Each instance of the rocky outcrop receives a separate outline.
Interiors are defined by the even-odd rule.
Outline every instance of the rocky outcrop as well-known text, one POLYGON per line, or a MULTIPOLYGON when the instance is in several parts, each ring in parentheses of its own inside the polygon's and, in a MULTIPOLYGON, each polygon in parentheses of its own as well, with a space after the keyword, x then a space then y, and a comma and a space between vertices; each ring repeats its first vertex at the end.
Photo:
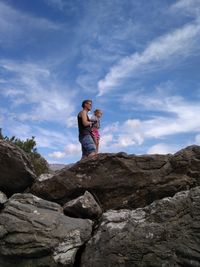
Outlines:
POLYGON ((78 162, 69 168, 69 166, 61 170, 42 175, 35 179, 31 165, 26 155, 22 151, 11 144, 0 141, 0 188, 10 199, 0 192, 0 267, 108 267, 112 266, 125 267, 139 266, 144 267, 174 267, 179 266, 196 267, 200 265, 200 146, 190 146, 172 155, 147 155, 139 156, 122 153, 114 154, 100 154, 95 157, 78 162), (22 194, 12 194, 16 192, 25 192, 22 194), (34 180, 34 184, 30 187, 34 180))
POLYGON ((69 168, 65 168, 58 172, 50 179, 43 181, 38 181, 31 187, 31 192, 40 197, 63 204, 83 194, 87 190, 97 197, 105 210, 111 209, 132 208, 143 207, 158 199, 169 196, 173 196, 177 192, 188 189, 195 186, 200 185, 200 146, 191 146, 180 151, 173 155, 146 155, 142 156, 128 155, 124 153, 112 154, 100 154, 94 158, 81 161, 69 168))
POLYGON ((53 174, 51 173, 46 173, 39 175, 36 179, 40 182, 46 180, 47 180, 53 177, 53 174))
POLYGON ((63 207, 64 213, 69 216, 71 216, 77 218, 82 218, 95 219, 101 216, 102 212, 102 210, 101 208, 92 195, 92 194, 87 191, 86 191, 84 195, 77 198, 66 203, 63 207))
POLYGON ((7 197, 4 193, 0 191, 0 208, 3 207, 4 203, 7 201, 7 197))
POLYGON ((185 191, 178 193, 172 198, 165 198, 155 202, 144 208, 139 208, 135 210, 121 210, 117 211, 111 210, 103 214, 101 222, 99 227, 92 238, 88 243, 82 256, 81 267, 89 267, 116 266, 121 267, 130 266, 157 267, 164 266, 168 267, 175 266, 181 266, 194 267, 200 266, 200 187, 196 187, 189 191, 185 191))
POLYGON ((61 206, 55 203, 46 201, 36 197, 31 194, 15 194, 9 199, 0 215, 0 266, 5 267, 37 267, 46 266, 50 267, 73 266, 77 250, 91 237, 92 223, 90 220, 77 219, 68 217, 64 215, 61 206))
POLYGON ((10 196, 15 193, 19 192, 23 192, 26 188, 31 186, 34 181, 36 176, 35 176, 34 172, 33 167, 30 160, 26 154, 19 148, 11 143, 8 142, 3 140, 0 140, 0 190, 6 194, 8 196, 10 196))

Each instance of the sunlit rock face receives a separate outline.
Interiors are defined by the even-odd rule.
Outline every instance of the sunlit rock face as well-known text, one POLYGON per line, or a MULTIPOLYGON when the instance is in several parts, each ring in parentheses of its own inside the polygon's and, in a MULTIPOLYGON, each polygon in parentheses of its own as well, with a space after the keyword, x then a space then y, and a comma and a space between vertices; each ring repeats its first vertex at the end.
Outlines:
POLYGON ((93 236, 86 246, 82 256, 81 267, 88 267, 117 266, 121 267, 128 266, 153 266, 157 267, 164 266, 200 266, 200 200, 200 186, 187 191, 183 191, 170 198, 170 197, 155 201, 150 205, 143 208, 139 208, 135 210, 121 210, 117 211, 111 210, 103 214, 100 224, 93 236))
POLYGON ((126 208, 131 209, 145 206, 158 199, 169 196, 173 196, 177 192, 188 189, 195 186, 200 185, 200 146, 191 146, 180 151, 173 155, 146 155, 142 156, 128 155, 124 153, 112 154, 101 154, 91 159, 81 161, 77 163, 70 168, 65 168, 61 170, 54 175, 50 179, 42 181, 37 181, 31 188, 32 193, 46 199, 63 204, 83 194, 87 190, 95 196, 101 204, 104 210, 126 208))
POLYGON ((66 203, 63 207, 64 213, 69 216, 78 218, 82 218, 95 219, 100 217, 102 213, 102 209, 101 208, 94 198, 92 194, 87 191, 86 190, 85 194, 77 198, 66 203))
POLYGON ((88 220, 78 219, 68 217, 63 214, 62 207, 56 203, 43 200, 31 194, 15 194, 9 199, 0 215, 0 266, 11 267, 33 267, 46 266, 50 267, 67 266, 73 266, 77 250, 91 237, 92 227, 92 221, 88 220))

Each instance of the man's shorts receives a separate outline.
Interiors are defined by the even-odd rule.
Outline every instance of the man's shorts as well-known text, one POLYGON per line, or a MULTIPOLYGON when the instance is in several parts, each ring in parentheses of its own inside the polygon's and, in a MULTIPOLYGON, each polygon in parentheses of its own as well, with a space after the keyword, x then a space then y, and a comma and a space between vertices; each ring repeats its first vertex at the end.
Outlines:
POLYGON ((79 140, 82 146, 82 156, 87 156, 93 152, 97 151, 96 150, 96 146, 93 139, 91 135, 84 135, 83 137, 79 137, 79 140))

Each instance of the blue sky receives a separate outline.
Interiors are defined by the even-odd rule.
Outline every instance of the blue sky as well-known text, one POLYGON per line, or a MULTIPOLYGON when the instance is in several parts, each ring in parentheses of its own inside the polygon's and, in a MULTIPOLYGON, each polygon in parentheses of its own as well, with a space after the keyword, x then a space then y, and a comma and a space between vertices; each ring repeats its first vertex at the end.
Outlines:
POLYGON ((15 136, 24 140, 35 135, 38 151, 51 163, 73 163, 81 158, 81 150, 79 145, 76 115, 81 109, 81 102, 88 98, 93 100, 93 109, 98 108, 103 109, 103 116, 101 122, 101 137, 100 152, 118 152, 123 151, 129 154, 173 153, 180 149, 192 144, 200 144, 200 0, 139 0, 28 0, 0 0, 0 126, 3 130, 4 135, 15 136))

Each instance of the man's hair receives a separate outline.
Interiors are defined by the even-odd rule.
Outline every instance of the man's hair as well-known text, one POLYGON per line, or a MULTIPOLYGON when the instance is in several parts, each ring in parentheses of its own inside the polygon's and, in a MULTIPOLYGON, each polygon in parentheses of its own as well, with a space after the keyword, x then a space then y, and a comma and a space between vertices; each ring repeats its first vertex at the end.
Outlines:
POLYGON ((84 108, 85 104, 89 102, 93 103, 92 102, 92 100, 87 99, 89 100, 84 100, 82 103, 82 108, 84 108))

